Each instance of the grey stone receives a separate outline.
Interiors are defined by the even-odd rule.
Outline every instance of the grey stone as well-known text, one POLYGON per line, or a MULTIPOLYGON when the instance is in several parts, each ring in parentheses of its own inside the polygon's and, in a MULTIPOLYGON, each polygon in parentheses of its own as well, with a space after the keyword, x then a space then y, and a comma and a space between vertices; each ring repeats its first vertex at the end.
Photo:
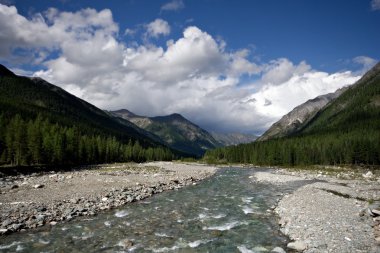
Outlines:
POLYGON ((9 231, 8 229, 7 229, 0 229, 0 235, 4 235, 10 232, 9 231))
POLYGON ((375 216, 380 216, 380 210, 376 209, 372 209, 371 211, 374 215, 375 216))
POLYGON ((45 212, 47 210, 46 207, 40 207, 36 209, 38 210, 36 211, 41 212, 45 212))
POLYGON ((22 226, 22 224, 18 223, 19 224, 14 224, 12 225, 12 229, 15 231, 19 230, 22 226))
POLYGON ((306 249, 307 247, 307 245, 302 241, 294 241, 296 242, 292 242, 288 243, 287 247, 290 249, 292 249, 298 251, 302 251, 306 249))
POLYGON ((2 227, 6 227, 12 224, 14 222, 10 219, 7 219, 2 222, 2 227))
POLYGON ((275 247, 274 250, 273 248, 271 252, 276 253, 286 253, 286 252, 283 248, 279 247, 275 247))
POLYGON ((366 172, 368 173, 362 174, 363 177, 369 179, 373 177, 373 173, 370 171, 366 172))
POLYGON ((32 187, 36 189, 38 188, 42 188, 45 186, 42 184, 37 184, 32 187))
POLYGON ((70 203, 77 204, 79 203, 79 199, 77 198, 72 198, 74 199, 70 199, 70 203))
POLYGON ((40 214, 36 216, 36 220, 39 222, 44 220, 45 219, 45 215, 42 215, 40 214))

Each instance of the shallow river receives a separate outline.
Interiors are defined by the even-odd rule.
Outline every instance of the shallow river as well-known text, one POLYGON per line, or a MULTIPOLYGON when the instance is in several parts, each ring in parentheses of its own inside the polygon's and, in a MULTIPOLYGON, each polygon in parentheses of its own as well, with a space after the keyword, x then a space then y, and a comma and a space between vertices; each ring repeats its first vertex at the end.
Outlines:
POLYGON ((147 252, 260 252, 269 251, 276 247, 286 248, 287 238, 282 235, 276 222, 276 218, 268 209, 275 204, 280 195, 290 189, 280 188, 265 184, 253 183, 249 176, 253 171, 248 169, 229 168, 220 170, 216 175, 194 186, 186 187, 177 191, 171 191, 162 193, 145 200, 103 213, 89 219, 82 218, 63 224, 50 227, 46 226, 38 230, 33 230, 22 233, 17 233, 1 238, 0 245, 0 252, 147 252))

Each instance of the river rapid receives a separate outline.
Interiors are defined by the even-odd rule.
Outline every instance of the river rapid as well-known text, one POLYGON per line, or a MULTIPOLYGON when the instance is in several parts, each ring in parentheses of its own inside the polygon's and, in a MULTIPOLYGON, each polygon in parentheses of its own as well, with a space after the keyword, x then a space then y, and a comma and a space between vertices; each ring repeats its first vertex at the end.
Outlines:
POLYGON ((232 168, 222 168, 215 175, 193 186, 189 186, 176 191, 165 192, 154 196, 143 201, 132 203, 120 208, 105 212, 90 218, 83 218, 54 226, 47 226, 34 230, 12 234, 1 238, 0 247, 0 252, 219 252, 242 252, 246 253, 270 251, 277 247, 285 248, 288 240, 279 230, 276 217, 270 209, 281 197, 285 193, 292 190, 290 186, 277 186, 254 182, 252 169, 232 168))

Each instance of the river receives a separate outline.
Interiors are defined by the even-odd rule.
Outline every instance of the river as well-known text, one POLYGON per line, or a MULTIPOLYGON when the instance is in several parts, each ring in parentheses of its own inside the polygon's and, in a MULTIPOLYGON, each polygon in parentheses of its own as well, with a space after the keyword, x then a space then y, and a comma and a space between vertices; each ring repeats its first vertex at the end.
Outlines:
POLYGON ((280 233, 275 214, 269 210, 285 192, 291 190, 289 186, 275 186, 267 184, 256 183, 249 177, 252 173, 252 169, 230 168, 225 168, 220 170, 212 177, 203 181, 197 185, 183 188, 177 191, 170 191, 159 194, 143 201, 130 204, 120 208, 105 212, 90 218, 81 218, 70 222, 14 234, 1 238, 0 247, 0 252, 171 252, 259 252, 270 251, 276 247, 285 248, 288 239, 280 233))

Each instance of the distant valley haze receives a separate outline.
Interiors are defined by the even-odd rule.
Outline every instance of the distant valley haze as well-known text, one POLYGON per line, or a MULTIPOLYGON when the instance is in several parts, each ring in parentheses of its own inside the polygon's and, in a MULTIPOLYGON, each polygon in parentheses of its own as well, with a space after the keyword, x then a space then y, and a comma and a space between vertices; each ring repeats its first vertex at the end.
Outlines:
POLYGON ((310 99, 332 92, 354 83, 380 59, 380 0, 351 1, 341 0, 244 1, 210 0, 199 1, 181 0, 102 1, 44 0, 38 1, 0 0, 0 63, 8 67, 18 75, 39 77, 102 109, 109 111, 127 109, 136 114, 152 117, 177 113, 209 132, 218 133, 240 133, 261 135, 275 122, 294 108, 310 99))

